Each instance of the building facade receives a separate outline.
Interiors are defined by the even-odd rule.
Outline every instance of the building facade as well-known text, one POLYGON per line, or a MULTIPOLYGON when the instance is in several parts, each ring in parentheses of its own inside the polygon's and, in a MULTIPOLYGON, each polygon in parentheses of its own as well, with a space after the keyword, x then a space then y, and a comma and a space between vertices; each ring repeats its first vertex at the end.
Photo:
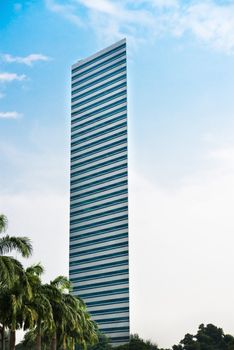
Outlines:
POLYGON ((72 66, 71 149, 70 233, 70 279, 73 284, 73 294, 81 297, 85 302, 92 317, 98 324, 101 331, 111 339, 112 344, 116 345, 128 342, 129 338, 129 265, 128 242, 128 158, 127 135, 127 89, 126 44, 125 39, 85 59, 80 60, 72 66))

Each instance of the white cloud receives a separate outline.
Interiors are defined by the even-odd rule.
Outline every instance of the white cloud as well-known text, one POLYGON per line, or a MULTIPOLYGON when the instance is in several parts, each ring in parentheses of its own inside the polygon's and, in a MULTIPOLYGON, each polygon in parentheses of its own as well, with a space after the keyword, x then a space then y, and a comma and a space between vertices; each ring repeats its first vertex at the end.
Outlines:
POLYGON ((88 8, 95 10, 111 15, 118 15, 117 9, 120 9, 120 7, 118 3, 117 2, 115 3, 111 2, 108 0, 79 0, 77 1, 88 8))
POLYGON ((144 0, 146 1, 142 0, 140 1, 143 3, 147 3, 152 6, 155 7, 163 8, 164 6, 164 8, 169 7, 175 7, 179 6, 179 0, 144 0))
POLYGON ((5 83, 3 82, 21 81, 26 79, 26 75, 22 74, 24 75, 19 75, 15 73, 11 73, 3 72, 5 73, 0 73, 0 84, 1 82, 5 83))
POLYGON ((49 57, 41 54, 31 54, 25 57, 13 56, 9 54, 6 54, 2 56, 4 61, 8 63, 18 63, 25 64, 30 66, 34 63, 40 61, 49 61, 50 59, 49 57))
POLYGON ((10 111, 12 112, 0 112, 0 119, 17 119, 23 116, 22 115, 22 114, 15 111, 10 111))
POLYGON ((213 2, 209 1, 201 2, 195 3, 187 7, 184 12, 178 14, 176 19, 174 23, 174 27, 177 32, 181 35, 185 33, 186 31, 190 31, 195 37, 214 48, 220 50, 224 52, 229 53, 233 52, 234 48, 234 4, 218 5, 213 2))
POLYGON ((221 161, 229 164, 233 166, 234 166, 234 148, 230 147, 228 148, 221 148, 215 149, 209 152, 208 157, 209 157, 214 160, 221 161))
POLYGON ((233 3, 219 4, 213 0, 196 0, 192 2, 185 2, 177 0, 141 0, 137 1, 129 0, 119 0, 114 2, 109 0, 78 0, 68 1, 66 5, 57 4, 54 0, 45 0, 49 9, 60 14, 70 21, 79 25, 83 24, 89 26, 102 40, 107 41, 118 39, 124 36, 128 37, 130 41, 136 44, 142 41, 152 41, 160 35, 168 35, 176 38, 181 37, 186 33, 190 33, 201 42, 215 49, 228 53, 234 52, 234 7, 233 3), (81 20, 80 13, 82 10, 83 20, 81 20))
POLYGON ((66 5, 62 5, 57 3, 53 0, 45 0, 45 3, 48 9, 51 11, 60 15, 70 22, 79 27, 83 25, 83 23, 80 17, 80 16, 75 13, 76 8, 68 2, 66 5))

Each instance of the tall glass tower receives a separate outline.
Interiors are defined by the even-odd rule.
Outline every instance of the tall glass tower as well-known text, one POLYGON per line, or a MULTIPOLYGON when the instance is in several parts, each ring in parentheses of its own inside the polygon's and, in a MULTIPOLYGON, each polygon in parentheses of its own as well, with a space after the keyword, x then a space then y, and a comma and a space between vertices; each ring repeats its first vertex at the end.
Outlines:
POLYGON ((111 339, 112 344, 117 345, 128 342, 129 338, 129 271, 128 236, 128 160, 127 137, 127 85, 126 62, 126 43, 125 39, 87 58, 80 60, 72 66, 72 96, 71 129, 71 178, 70 211, 70 279, 73 283, 74 288, 73 293, 83 298, 93 319, 97 322, 101 331, 111 339))

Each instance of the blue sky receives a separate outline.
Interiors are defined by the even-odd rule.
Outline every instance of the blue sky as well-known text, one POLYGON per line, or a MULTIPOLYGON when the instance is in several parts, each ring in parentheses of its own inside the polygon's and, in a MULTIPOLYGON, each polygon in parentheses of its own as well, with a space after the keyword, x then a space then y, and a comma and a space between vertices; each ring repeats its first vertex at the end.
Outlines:
POLYGON ((160 346, 168 346, 180 340, 185 333, 195 331, 199 323, 213 322, 234 335, 233 308, 234 302, 233 262, 234 148, 233 134, 234 128, 234 1, 209 0, 115 0, 33 0, 23 1, 1 0, 0 6, 0 211, 8 215, 10 222, 9 233, 22 233, 32 236, 35 249, 33 261, 42 260, 46 269, 45 279, 53 278, 57 274, 67 274, 68 266, 69 152, 70 104, 70 68, 71 64, 124 37, 128 40, 128 68, 130 199, 131 294, 132 331, 158 342, 160 346))

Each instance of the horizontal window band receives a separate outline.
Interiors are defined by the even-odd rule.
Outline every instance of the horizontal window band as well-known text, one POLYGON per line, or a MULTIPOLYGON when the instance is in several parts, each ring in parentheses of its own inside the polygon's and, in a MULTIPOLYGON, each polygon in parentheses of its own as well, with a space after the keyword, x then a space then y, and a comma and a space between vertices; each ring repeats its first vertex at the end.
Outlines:
POLYGON ((73 165, 71 165, 71 170, 78 168, 79 168, 86 165, 103 159, 108 158, 117 154, 127 152, 127 146, 123 146, 125 147, 118 148, 106 153, 93 157, 87 160, 82 161, 73 165))
POLYGON ((71 163, 73 163, 75 161, 79 160, 83 158, 89 157, 89 156, 97 154, 106 150, 114 148, 120 146, 124 144, 126 144, 127 139, 122 139, 108 144, 104 146, 102 146, 92 150, 93 151, 87 151, 84 153, 77 156, 73 156, 71 159, 71 163))
MULTIPOLYGON (((123 113, 127 118, 127 113, 126 115, 127 110, 126 106, 123 106, 112 111, 101 115, 88 120, 89 121, 84 121, 84 122, 77 125, 71 127, 71 132, 78 130, 102 120, 106 120, 104 119, 117 115, 115 114, 123 113)), ((82 118, 77 118, 79 119, 78 121, 82 121, 82 118)), ((73 119, 73 124, 77 123, 77 119, 75 123, 73 119)), ((87 119, 86 117, 85 119, 87 119)))
POLYGON ((74 286, 73 291, 80 290, 84 290, 88 289, 99 288, 109 286, 119 285, 124 284, 129 282, 129 279, 127 278, 123 279, 120 279, 115 281, 111 281, 103 282, 81 286, 74 286))
POLYGON ((72 201, 87 197, 91 195, 92 195, 108 191, 112 189, 119 188, 117 187, 127 186, 128 183, 126 179, 125 181, 121 181, 117 183, 112 184, 108 186, 104 186, 100 188, 96 189, 92 191, 88 191, 84 193, 77 195, 73 195, 71 198, 72 201))
POLYGON ((125 343, 129 342, 129 337, 111 337, 111 339, 110 339, 112 343, 125 342, 127 342, 125 343))
MULTIPOLYGON (((92 174, 81 176, 77 179, 71 179, 71 186, 76 184, 81 183, 85 181, 97 178, 100 176, 115 172, 122 169, 127 169, 127 162, 122 163, 124 164, 116 165, 112 166, 114 167, 109 167, 106 169, 98 171, 92 174)), ((71 173, 71 177, 74 177, 77 175, 72 175, 71 173)))
MULTIPOLYGON (((120 179, 128 177, 126 172, 122 172, 124 173, 117 174, 113 176, 101 179, 100 180, 91 182, 82 186, 77 186, 71 189, 71 194, 73 194, 77 192, 77 191, 81 191, 89 189, 93 187, 95 187, 102 184, 108 184, 108 182, 109 182, 120 179)), ((80 212, 76 211, 78 212, 73 212, 69 215, 73 216, 78 214, 80 212)))
MULTIPOLYGON (((117 241, 121 239, 128 239, 128 232, 127 232, 117 235, 105 237, 99 239, 91 240, 93 241, 88 241, 71 245, 70 246, 70 250, 72 251, 74 249, 86 247, 93 246, 100 244, 117 241)), ((122 262, 121 264, 118 264, 115 266, 119 266, 123 265, 122 262)), ((90 271, 93 269, 89 269, 90 271)))
POLYGON ((119 84, 106 90, 102 91, 100 90, 102 89, 97 89, 100 93, 94 95, 74 104, 73 103, 80 100, 79 96, 76 97, 76 101, 73 101, 72 104, 72 109, 79 107, 88 103, 96 100, 113 92, 117 92, 116 91, 125 87, 126 89, 127 83, 125 82, 123 82, 119 84))
POLYGON ((118 235, 110 236, 104 238, 96 239, 91 241, 74 244, 71 244, 70 247, 71 250, 77 248, 81 248, 87 246, 103 243, 111 241, 113 241, 124 238, 128 238, 128 232, 124 233, 122 233, 118 235))
MULTIPOLYGON (((101 331, 106 334, 111 333, 127 332, 129 332, 129 327, 127 326, 123 327, 119 327, 107 328, 103 328, 101 331)), ((89 306, 88 304, 87 306, 89 306)))
POLYGON ((87 191, 84 193, 75 195, 71 195, 71 199, 74 200, 86 197, 97 193, 104 192, 105 192, 111 189, 123 186, 125 186, 129 183, 127 182, 129 181, 125 180, 110 185, 101 187, 97 189, 89 191, 87 191))
POLYGON ((104 203, 99 205, 94 205, 96 206, 86 208, 81 210, 77 210, 73 212, 70 213, 70 217, 76 216, 84 214, 92 213, 94 211, 105 209, 111 207, 119 206, 120 204, 125 205, 123 204, 128 205, 128 197, 123 197, 125 198, 119 198, 119 200, 117 200, 109 202, 104 203))
MULTIPOLYGON (((88 192, 89 193, 91 194, 94 193, 99 193, 99 190, 98 192, 94 192, 97 190, 102 189, 104 189, 105 192, 107 187, 107 190, 109 190, 108 186, 110 186, 114 185, 114 189, 116 187, 115 185, 119 183, 113 183, 110 185, 108 185, 109 182, 113 182, 115 180, 121 180, 127 178, 127 175, 125 171, 124 173, 116 174, 115 176, 109 177, 103 179, 101 178, 100 180, 89 183, 82 186, 77 186, 71 189, 71 192, 70 192, 72 196, 71 198, 73 201, 76 193, 82 191, 86 191, 87 192, 81 193, 81 197, 79 197, 75 198, 76 199, 86 197, 88 192), (100 185, 107 185, 105 186, 95 188, 100 185), (91 189, 94 188, 93 190, 91 189), (84 193, 84 197, 83 195, 84 193)), ((75 216, 78 214, 80 214, 80 211, 74 211, 70 213, 70 216, 75 216)), ((127 182, 124 183, 127 184, 127 182)))
MULTIPOLYGON (((121 225, 118 225, 99 229, 94 231, 88 232, 82 234, 78 233, 78 234, 70 236, 70 241, 74 241, 78 239, 95 238, 98 236, 105 234, 112 233, 118 231, 128 230, 128 223, 127 223, 122 224, 121 222, 121 225)), ((79 232, 79 230, 77 231, 79 232)), ((76 231, 75 233, 77 233, 76 231)))
POLYGON ((73 140, 77 138, 78 137, 80 137, 95 130, 100 129, 104 127, 108 126, 117 122, 123 120, 127 118, 127 116, 128 115, 124 114, 123 115, 113 118, 110 120, 105 121, 99 124, 93 126, 89 128, 84 130, 85 131, 78 132, 72 135, 71 140, 73 140))
POLYGON ((100 247, 79 251, 72 253, 69 254, 70 257, 82 256, 86 255, 100 252, 108 250, 116 249, 118 248, 127 247, 128 245, 128 241, 124 241, 126 242, 122 242, 100 247))
POLYGON ((104 273, 96 274, 87 276, 79 277, 70 278, 70 281, 73 283, 85 281, 93 280, 101 278, 106 278, 115 276, 124 275, 129 273, 129 271, 128 269, 124 269, 124 270, 108 272, 104 273))
POLYGON ((113 126, 97 133, 93 134, 89 136, 84 137, 81 139, 77 141, 72 142, 71 145, 72 147, 76 145, 80 144, 84 142, 98 137, 106 134, 111 132, 122 128, 127 127, 127 122, 123 122, 123 123, 113 126))
MULTIPOLYGON (((82 183, 89 180, 95 179, 99 177, 104 176, 108 174, 113 173, 117 171, 123 170, 127 169, 127 163, 126 163, 116 166, 100 171, 96 172, 93 174, 84 176, 74 180, 71 180, 71 186, 81 183, 82 183)), ((123 172, 126 173, 128 172, 123 172)))
POLYGON ((127 130, 122 130, 124 131, 118 132, 109 136, 105 137, 101 139, 82 146, 71 150, 71 155, 75 154, 86 149, 88 149, 99 145, 109 141, 114 140, 121 137, 126 136, 126 138, 123 139, 127 141, 127 135, 127 130))
MULTIPOLYGON (((86 138, 78 139, 81 137, 87 134, 89 134, 95 131, 96 130, 99 132, 95 134, 97 138, 100 135, 106 134, 106 130, 111 133, 113 127, 113 131, 114 130, 127 126, 127 122, 126 115, 122 116, 118 117, 110 121, 107 121, 89 129, 87 133, 82 133, 82 135, 77 135, 77 133, 73 139, 72 137, 72 144, 75 140, 76 143, 76 139, 80 140, 80 142, 84 142, 82 141, 91 138, 89 137, 93 138, 92 136, 93 134, 86 136, 86 138), (121 122, 122 120, 122 123, 120 124, 117 122, 121 122), (115 124, 118 123, 117 125, 112 125, 115 124), (122 126, 120 127, 118 126, 120 125, 122 126), (106 129, 106 127, 110 128, 106 129)), ((83 152, 85 153, 80 154, 78 159, 82 158, 87 157, 87 152, 83 152)), ((99 153, 98 152, 99 147, 98 149, 91 150, 91 154, 99 153)), ((71 162, 75 161, 77 157, 72 157, 71 162)), ((81 147, 80 146, 82 152, 83 150, 81 145, 81 147)), ((123 144, 123 140, 118 140, 122 141, 123 144)), ((106 146, 103 147, 107 147, 107 144, 106 146)))
MULTIPOLYGON (((127 265, 129 264, 129 260, 127 259, 123 260, 110 263, 106 263, 93 266, 89 266, 87 267, 74 269, 70 271, 69 275, 71 276, 74 274, 86 272, 99 270, 104 269, 121 266, 127 265)), ((85 297, 83 294, 82 297, 85 297)), ((126 293, 126 290, 125 291, 126 293)))
POLYGON ((112 314, 119 313, 127 312, 129 311, 129 307, 120 307, 122 308, 117 308, 109 309, 90 311, 90 313, 92 316, 102 314, 107 314, 114 313, 112 314))
MULTIPOLYGON (((126 74, 121 74, 123 75, 119 76, 118 77, 93 88, 85 92, 81 93, 78 95, 71 98, 71 102, 74 102, 92 94, 113 85, 114 84, 119 82, 123 80, 126 80, 126 74)), ((74 94, 73 92, 72 97, 74 94)))
POLYGON ((73 88, 91 80, 92 79, 98 77, 102 77, 103 74, 110 71, 115 68, 117 68, 124 65, 124 67, 120 67, 126 70, 126 59, 123 59, 115 64, 107 67, 93 74, 89 75, 89 76, 79 80, 76 82, 72 83, 72 88, 73 88))
MULTIPOLYGON (((87 151, 80 155, 75 157, 71 158, 71 164, 72 164, 78 160, 89 157, 93 155, 98 155, 98 154, 107 150, 113 150, 109 152, 121 149, 119 146, 125 147, 126 152, 127 150, 127 138, 123 138, 123 139, 108 144, 92 150, 87 152, 87 151)), ((88 160, 90 159, 94 159, 92 158, 88 158, 88 160)))
POLYGON ((105 296, 109 296, 117 294, 125 294, 129 293, 129 288, 122 288, 118 289, 113 289, 106 291, 102 291, 93 293, 89 293, 81 294, 81 298, 84 299, 84 298, 87 299, 92 298, 105 296))
POLYGON ((104 324, 109 323, 107 324, 114 323, 118 323, 129 322, 130 318, 129 320, 129 317, 114 317, 112 318, 102 319, 94 321, 97 322, 99 324, 104 324))
POLYGON ((110 198, 115 197, 119 195, 127 194, 128 192, 128 190, 126 189, 122 189, 124 190, 117 191, 96 197, 95 198, 87 199, 78 203, 72 204, 71 203, 71 208, 79 207, 85 205, 86 205, 97 202, 110 198))
POLYGON ((114 337, 110 336, 112 337, 109 336, 110 341, 113 346, 120 344, 121 346, 123 343, 127 343, 128 344, 130 340, 130 335, 125 336, 127 337, 114 337))
POLYGON ((126 242, 123 242, 106 246, 90 249, 88 249, 84 251, 77 252, 71 253, 69 255, 70 258, 79 257, 81 258, 87 255, 99 253, 117 249, 124 248, 128 248, 128 241, 124 241, 126 242))
POLYGON ((119 252, 107 254, 102 255, 98 256, 85 258, 80 257, 76 257, 79 258, 74 261, 70 261, 70 266, 78 265, 84 263, 89 263, 97 261, 106 260, 110 259, 124 256, 128 256, 128 249, 125 250, 120 252, 119 252))
POLYGON ((107 64, 117 60, 118 59, 124 57, 122 56, 126 56, 126 52, 124 51, 106 60, 83 71, 78 73, 79 74, 73 75, 72 76, 72 81, 73 81, 80 77, 98 69, 99 68, 103 67, 103 66, 107 65, 107 64))
POLYGON ((118 199, 117 199, 113 201, 98 205, 97 205, 80 210, 75 211, 70 213, 71 218, 73 216, 82 214, 106 208, 120 204, 126 203, 128 202, 128 198, 126 197, 118 199))
POLYGON ((106 225, 117 222, 118 222, 129 219, 128 218, 128 215, 124 215, 122 216, 116 217, 108 219, 109 220, 104 220, 93 223, 80 226, 73 228, 70 229, 70 233, 77 232, 77 231, 79 232, 87 229, 94 228, 99 226, 106 225))
POLYGON ((127 324, 125 327, 115 327, 113 324, 113 328, 102 328, 101 331, 103 333, 108 337, 108 333, 120 333, 124 332, 129 333, 130 328, 129 327, 127 324))
MULTIPOLYGON (((125 97, 119 100, 102 107, 101 107, 98 109, 96 109, 93 111, 78 117, 79 118, 72 118, 72 120, 71 124, 78 121, 87 119, 88 118, 93 116, 97 116, 99 113, 104 112, 111 109, 112 108, 125 103, 127 102, 127 98, 125 97)), ((79 110, 71 113, 72 117, 78 115, 80 115, 82 112, 79 110)))
POLYGON ((110 254, 101 255, 103 256, 93 257, 91 259, 91 257, 83 259, 78 259, 74 261, 70 261, 69 265, 72 266, 76 266, 81 264, 90 263, 92 262, 105 260, 115 258, 124 256, 128 256, 128 250, 127 250, 123 252, 119 252, 110 254))
MULTIPOLYGON (((84 85, 74 90, 72 90, 72 96, 73 96, 78 93, 83 91, 102 82, 104 82, 110 78, 114 77, 122 73, 124 73, 120 76, 124 78, 122 79, 126 79, 127 75, 126 74, 126 67, 122 67, 122 68, 115 70, 115 71, 108 74, 106 74, 95 80, 91 81, 84 85)), ((75 85, 77 85, 81 84, 79 81, 78 84, 75 85)))
POLYGON ((123 207, 110 210, 108 210, 104 212, 99 213, 87 216, 78 218, 79 219, 70 220, 70 224, 72 225, 83 222, 84 221, 88 221, 96 219, 107 216, 119 213, 128 210, 128 206, 123 206, 123 207))
MULTIPOLYGON (((89 110, 100 106, 108 102, 113 101, 113 100, 123 96, 126 95, 126 90, 122 90, 124 91, 119 92, 99 101, 85 107, 76 111, 71 113, 72 116, 77 114, 73 114, 76 113, 80 114, 85 112, 89 110)), ((71 109, 73 110, 78 107, 75 104, 71 109)))
POLYGON ((75 236, 71 236, 70 239, 70 241, 83 238, 95 236, 108 233, 110 232, 114 232, 119 230, 128 229, 128 224, 121 224, 123 225, 118 225, 114 227, 107 228, 84 234, 80 234, 75 236))
MULTIPOLYGON (((95 165, 94 164, 95 170, 100 164, 102 168, 104 166, 106 165, 102 165, 108 162, 108 164, 111 164, 116 162, 116 159, 118 159, 123 158, 120 160, 124 160, 127 159, 127 147, 121 147, 123 148, 118 148, 117 150, 106 153, 90 159, 71 166, 71 169, 72 171, 78 168, 78 169, 81 168, 86 165, 91 165, 93 162, 95 165), (105 161, 104 163, 96 163, 102 160, 106 160, 105 161), (114 156, 118 156, 116 155, 120 156, 116 158, 112 158, 114 156), (120 155, 120 154, 125 154, 121 156, 120 155), (110 158, 107 161, 106 159, 110 158)), ((80 170, 78 171, 84 172, 82 171, 87 169, 88 168, 83 168, 85 169, 80 170)), ((89 167, 90 170, 93 167, 89 167)), ((75 172, 71 173, 74 174, 74 173, 75 172)))
POLYGON ((120 162, 125 161, 127 161, 127 155, 125 155, 123 156, 114 158, 108 161, 103 162, 96 165, 91 166, 86 168, 82 170, 76 171, 72 173, 71 174, 71 178, 77 176, 77 175, 81 175, 93 170, 99 169, 107 166, 110 165, 120 162))
POLYGON ((118 207, 111 210, 108 210, 86 216, 76 218, 72 220, 70 220, 70 224, 72 225, 83 222, 84 221, 88 221, 98 219, 102 217, 108 216, 120 213, 128 210, 128 206, 127 205, 123 205, 125 206, 118 207))
POLYGON ((73 69, 72 70, 72 74, 73 74, 78 71, 104 58, 115 53, 124 48, 126 48, 126 44, 123 44, 109 51, 104 54, 102 54, 93 59, 92 59, 87 62, 83 64, 81 64, 77 67, 73 69))

